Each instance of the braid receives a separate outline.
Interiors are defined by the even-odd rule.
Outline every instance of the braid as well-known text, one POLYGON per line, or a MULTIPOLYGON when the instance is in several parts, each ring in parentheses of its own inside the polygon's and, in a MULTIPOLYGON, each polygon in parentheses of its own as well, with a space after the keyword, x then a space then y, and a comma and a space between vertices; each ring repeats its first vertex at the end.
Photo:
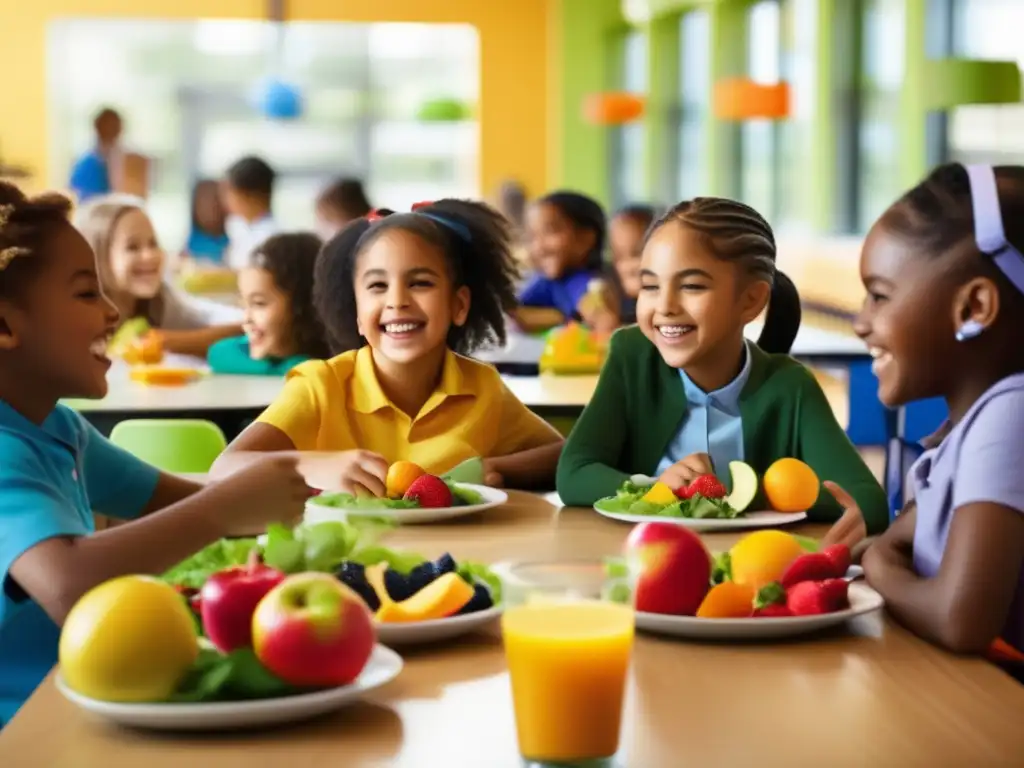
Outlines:
POLYGON ((7 297, 17 293, 23 279, 34 273, 42 262, 42 247, 57 225, 67 223, 72 203, 64 196, 54 193, 49 193, 30 199, 16 186, 0 181, 0 297, 7 297))

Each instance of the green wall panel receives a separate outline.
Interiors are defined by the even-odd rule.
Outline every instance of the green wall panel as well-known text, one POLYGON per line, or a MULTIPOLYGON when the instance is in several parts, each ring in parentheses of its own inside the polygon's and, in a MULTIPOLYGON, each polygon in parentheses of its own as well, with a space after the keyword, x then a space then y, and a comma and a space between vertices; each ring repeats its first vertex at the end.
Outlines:
POLYGON ((926 108, 933 110, 950 109, 959 105, 1016 103, 1021 101, 1021 72, 1016 62, 1000 61, 984 61, 953 59, 927 60, 923 75, 927 95, 926 108))

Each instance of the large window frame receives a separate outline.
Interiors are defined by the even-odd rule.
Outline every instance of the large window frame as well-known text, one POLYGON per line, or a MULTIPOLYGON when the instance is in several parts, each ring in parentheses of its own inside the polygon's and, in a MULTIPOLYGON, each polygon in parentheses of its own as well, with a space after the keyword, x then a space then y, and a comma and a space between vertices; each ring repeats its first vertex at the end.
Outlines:
MULTIPOLYGON (((610 127, 609 132, 610 203, 613 211, 626 205, 643 201, 647 198, 646 189, 645 149, 646 139, 645 127, 642 119, 610 127)), ((613 58, 617 63, 613 76, 614 85, 616 89, 642 96, 646 95, 648 88, 648 52, 649 40, 645 30, 630 27, 615 36, 612 48, 613 58)))

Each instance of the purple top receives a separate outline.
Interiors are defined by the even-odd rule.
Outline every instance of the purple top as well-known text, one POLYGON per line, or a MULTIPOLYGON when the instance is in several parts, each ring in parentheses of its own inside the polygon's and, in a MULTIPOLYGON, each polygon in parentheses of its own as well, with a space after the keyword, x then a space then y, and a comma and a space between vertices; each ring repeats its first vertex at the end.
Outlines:
MULTIPOLYGON (((1015 374, 998 382, 982 395, 938 447, 927 451, 910 467, 909 480, 917 506, 913 551, 914 568, 920 576, 930 578, 936 576, 944 553, 954 512, 967 505, 979 502, 996 503, 1024 513, 1024 474, 1019 469, 1024 450, 1024 374, 1015 374)), ((1017 590, 1001 636, 1005 642, 1024 653, 1024 570, 1017 575, 1017 590)))
POLYGON ((581 298, 586 294, 591 279, 602 277, 600 272, 587 270, 578 270, 565 274, 560 278, 552 280, 540 274, 533 275, 520 292, 519 299, 521 306, 549 307, 559 310, 566 318, 570 319, 577 315, 577 306, 581 298))

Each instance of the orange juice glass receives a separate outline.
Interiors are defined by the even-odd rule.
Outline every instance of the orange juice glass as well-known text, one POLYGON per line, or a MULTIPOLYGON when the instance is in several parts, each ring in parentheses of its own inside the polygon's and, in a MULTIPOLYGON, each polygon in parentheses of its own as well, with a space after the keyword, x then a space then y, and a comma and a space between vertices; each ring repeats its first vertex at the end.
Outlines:
POLYGON ((544 601, 508 608, 502 618, 503 638, 511 682, 520 754, 529 761, 549 763, 567 763, 611 758, 618 750, 624 696, 634 637, 634 613, 628 606, 594 601, 564 602, 544 601))

